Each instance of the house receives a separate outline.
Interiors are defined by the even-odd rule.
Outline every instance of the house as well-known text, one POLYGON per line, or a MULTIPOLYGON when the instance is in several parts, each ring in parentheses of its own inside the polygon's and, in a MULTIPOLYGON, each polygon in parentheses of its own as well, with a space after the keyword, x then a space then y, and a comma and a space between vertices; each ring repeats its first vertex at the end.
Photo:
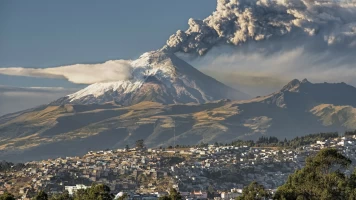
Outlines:
POLYGON ((241 196, 241 193, 235 192, 222 192, 221 195, 221 199, 226 200, 235 199, 239 196, 241 196))
POLYGON ((207 192, 204 192, 200 190, 201 191, 194 191, 191 193, 191 197, 192 196, 196 199, 207 199, 207 192))
POLYGON ((75 186, 65 186, 65 190, 69 192, 68 193, 69 195, 73 195, 77 190, 90 188, 90 186, 86 186, 82 184, 78 184, 75 186))

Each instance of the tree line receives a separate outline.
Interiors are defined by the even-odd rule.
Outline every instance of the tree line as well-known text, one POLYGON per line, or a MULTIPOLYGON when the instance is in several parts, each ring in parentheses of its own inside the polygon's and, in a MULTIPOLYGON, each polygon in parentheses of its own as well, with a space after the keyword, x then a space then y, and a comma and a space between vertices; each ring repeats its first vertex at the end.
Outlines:
MULTIPOLYGON (((110 193, 110 189, 108 186, 101 184, 94 184, 89 188, 85 189, 81 189, 79 190, 72 196, 66 191, 62 193, 57 194, 50 196, 45 192, 44 191, 40 191, 31 199, 34 200, 112 200, 114 199, 114 195, 110 193)), ((4 194, 0 196, 0 200, 15 200, 16 198, 12 194, 5 192, 4 194)))
POLYGON ((352 136, 356 135, 356 130, 352 131, 346 131, 344 134, 344 136, 352 136))
MULTIPOLYGON (((295 148, 316 143, 316 141, 321 141, 329 139, 333 139, 339 137, 339 134, 336 132, 327 132, 325 133, 321 133, 311 134, 299 137, 299 136, 289 140, 285 138, 285 139, 281 140, 274 136, 263 136, 259 137, 256 141, 252 140, 235 140, 229 143, 222 143, 216 142, 215 141, 214 146, 236 146, 259 147, 278 147, 291 148, 295 148)), ((191 145, 176 145, 176 148, 182 147, 180 148, 198 147, 202 148, 210 146, 209 145, 209 143, 205 143, 201 143, 196 145, 189 146, 191 145)), ((344 133, 345 136, 349 136, 356 135, 356 129, 355 131, 351 131, 347 132, 344 133)), ((169 149, 174 147, 171 146, 167 147, 169 148, 169 149)))
MULTIPOLYGON (((329 139, 333 139, 341 136, 336 132, 328 132, 324 133, 319 133, 311 134, 299 137, 299 136, 289 140, 285 138, 285 139, 281 140, 274 136, 263 136, 259 137, 256 141, 252 140, 235 140, 229 143, 223 143, 215 142, 213 146, 237 146, 260 147, 276 147, 295 148, 316 143, 316 141, 321 141, 329 139)), ((175 147, 170 145, 166 149, 183 148, 189 148, 193 147, 200 148, 208 147, 209 143, 202 142, 195 145, 181 145, 177 144, 175 147)), ((144 149, 144 140, 140 139, 135 142, 136 149, 144 149)), ((343 136, 351 136, 356 135, 356 130, 354 131, 346 131, 343 136)), ((125 149, 129 149, 129 145, 126 145, 125 149)), ((160 149, 164 149, 161 146, 160 149)))
POLYGON ((11 171, 17 171, 22 169, 26 167, 26 165, 22 163, 17 163, 15 164, 11 162, 1 161, 0 164, 0 172, 11 171))
POLYGON ((277 137, 271 136, 270 137, 262 136, 255 141, 251 140, 244 141, 242 140, 237 140, 232 142, 226 145, 234 146, 238 146, 259 147, 276 147, 295 148, 300 147, 305 145, 309 145, 317 142, 318 141, 322 141, 339 137, 339 134, 336 132, 331 132, 329 133, 323 133, 311 134, 299 137, 294 138, 290 140, 285 139, 280 141, 277 137))

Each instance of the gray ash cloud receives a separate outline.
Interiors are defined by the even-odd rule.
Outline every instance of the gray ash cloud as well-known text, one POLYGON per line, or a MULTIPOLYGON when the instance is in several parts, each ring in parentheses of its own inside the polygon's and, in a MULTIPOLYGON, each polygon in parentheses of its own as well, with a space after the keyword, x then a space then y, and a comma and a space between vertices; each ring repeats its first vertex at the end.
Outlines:
POLYGON ((175 52, 180 52, 204 55, 214 46, 225 44, 236 46, 253 41, 257 42, 281 38, 293 40, 300 38, 317 37, 327 46, 337 49, 341 47, 345 49, 352 49, 356 48, 356 0, 339 0, 341 1, 329 0, 320 1, 312 0, 218 0, 216 10, 204 20, 189 19, 188 23, 189 27, 186 31, 179 30, 167 40, 167 44, 163 48, 163 50, 175 52))

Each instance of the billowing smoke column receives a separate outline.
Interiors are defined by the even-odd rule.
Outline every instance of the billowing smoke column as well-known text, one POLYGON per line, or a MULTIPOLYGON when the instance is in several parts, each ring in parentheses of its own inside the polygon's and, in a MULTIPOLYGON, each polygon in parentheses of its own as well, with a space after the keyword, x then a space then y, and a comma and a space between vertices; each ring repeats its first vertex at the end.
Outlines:
POLYGON ((256 41, 266 40, 288 35, 319 36, 329 46, 340 44, 348 48, 356 48, 356 0, 342 0, 338 1, 334 0, 251 0, 217 0, 217 8, 215 12, 204 20, 189 19, 189 29, 184 32, 180 30, 169 38, 163 50, 175 52, 196 53, 202 56, 215 45, 224 44, 240 45, 251 40, 256 41))

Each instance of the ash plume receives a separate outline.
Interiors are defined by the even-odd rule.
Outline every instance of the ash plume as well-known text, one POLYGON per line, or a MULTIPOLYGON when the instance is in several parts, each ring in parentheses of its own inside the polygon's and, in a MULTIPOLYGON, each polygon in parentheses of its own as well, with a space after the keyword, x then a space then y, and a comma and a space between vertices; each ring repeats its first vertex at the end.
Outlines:
POLYGON ((217 9, 209 16, 205 20, 189 19, 188 23, 189 27, 186 31, 179 30, 167 40, 166 44, 162 49, 166 51, 190 53, 200 55, 204 55, 212 48, 219 45, 228 44, 235 46, 241 45, 250 41, 256 42, 277 39, 282 37, 292 40, 303 37, 317 37, 323 42, 318 44, 339 49, 340 47, 344 50, 356 48, 356 0, 325 0, 321 1, 313 0, 217 0, 217 9))

